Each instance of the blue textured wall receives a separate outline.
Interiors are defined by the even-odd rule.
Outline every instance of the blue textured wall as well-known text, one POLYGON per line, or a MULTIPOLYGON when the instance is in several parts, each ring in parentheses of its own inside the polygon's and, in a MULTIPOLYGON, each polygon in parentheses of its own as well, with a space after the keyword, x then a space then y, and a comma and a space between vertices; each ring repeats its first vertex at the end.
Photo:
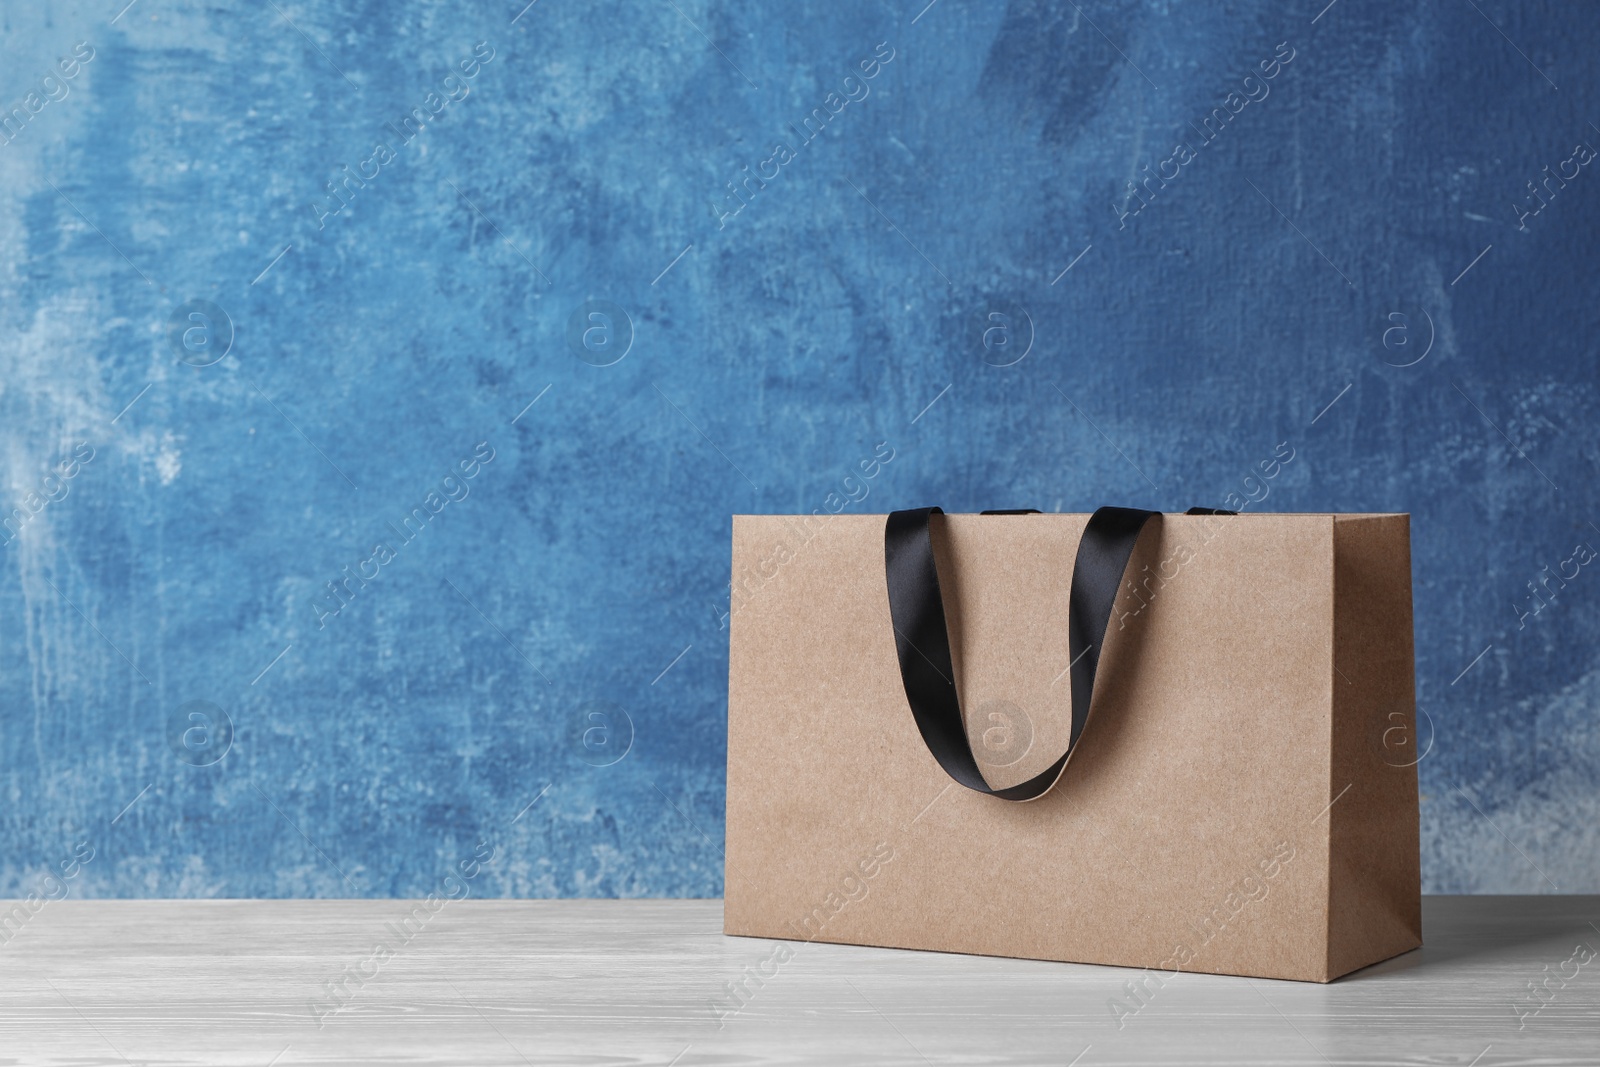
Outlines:
POLYGON ((418 896, 490 848, 477 892, 512 895, 714 895, 720 893, 729 514, 834 508, 1144 505, 1173 510, 1252 494, 1255 509, 1413 512, 1419 698, 1435 746, 1422 763, 1425 885, 1435 891, 1600 891, 1599 569, 1582 561, 1596 545, 1596 267, 1599 15, 1586 5, 1501 0, 1246 2, 736 3, 714 0, 257 3, 8 4, 0 14, 0 445, 7 524, 0 534, 0 893, 23 894, 66 863, 80 895, 418 896), (1270 482, 1246 478, 1285 441, 1296 457, 1270 482), (869 480, 848 478, 885 441, 895 456, 869 480), (1551 580, 1536 615, 1527 582, 1551 580))

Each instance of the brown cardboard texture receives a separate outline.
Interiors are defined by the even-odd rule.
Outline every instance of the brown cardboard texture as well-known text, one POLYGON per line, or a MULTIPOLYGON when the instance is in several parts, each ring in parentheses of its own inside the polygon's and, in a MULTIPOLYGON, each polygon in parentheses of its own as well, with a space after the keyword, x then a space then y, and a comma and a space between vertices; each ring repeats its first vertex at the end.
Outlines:
MULTIPOLYGON (((1088 725, 1059 783, 1040 800, 1015 804, 955 785, 926 750, 902 690, 885 584, 882 516, 735 516, 730 649, 725 932, 734 934, 1324 982, 1421 945, 1409 522, 1405 515, 1160 516, 1142 535, 1109 628, 1088 725)), ((959 694, 974 754, 992 787, 1015 785, 1047 769, 1064 749, 1069 728, 1068 603, 1074 556, 1088 515, 935 516, 933 530, 959 694)))

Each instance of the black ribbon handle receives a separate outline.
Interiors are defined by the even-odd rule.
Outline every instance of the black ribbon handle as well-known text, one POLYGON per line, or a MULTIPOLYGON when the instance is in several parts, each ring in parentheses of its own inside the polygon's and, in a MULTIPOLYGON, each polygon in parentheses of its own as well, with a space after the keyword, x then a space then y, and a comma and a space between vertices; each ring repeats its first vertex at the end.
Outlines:
MULTIPOLYGON (((1066 751, 1044 772, 1016 786, 994 790, 984 780, 971 750, 956 693, 946 617, 931 539, 930 520, 943 509, 930 507, 890 513, 885 526, 885 565, 889 601, 902 680, 910 708, 929 751, 952 779, 971 790, 1012 801, 1030 801, 1047 793, 1060 778, 1087 722, 1101 651, 1117 595, 1141 531, 1158 512, 1103 506, 1090 517, 1078 546, 1069 599, 1069 647, 1071 679, 1071 727, 1066 751)), ((1188 514, 1234 514, 1195 507, 1188 514)), ((1029 511, 983 512, 987 514, 1025 514, 1029 511)))

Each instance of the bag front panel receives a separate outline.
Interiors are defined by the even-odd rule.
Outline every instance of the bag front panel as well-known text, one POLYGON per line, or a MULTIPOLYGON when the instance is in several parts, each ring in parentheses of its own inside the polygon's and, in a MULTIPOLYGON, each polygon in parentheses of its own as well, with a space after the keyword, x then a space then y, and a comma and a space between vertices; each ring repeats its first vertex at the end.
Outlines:
MULTIPOLYGON (((1333 568, 1331 516, 1164 517, 1145 532, 1110 627, 1089 724, 1061 782, 1037 802, 1018 804, 976 794, 951 782, 923 745, 901 685, 885 587, 882 516, 838 516, 808 527, 790 517, 736 517, 734 529, 734 609, 731 616, 726 929, 738 934, 1318 980, 1326 979, 1333 568)), ((1013 785, 1050 765, 1065 745, 1069 708, 1067 609, 1073 558, 1087 515, 956 516, 934 528, 957 680, 974 752, 991 785, 1013 785)))

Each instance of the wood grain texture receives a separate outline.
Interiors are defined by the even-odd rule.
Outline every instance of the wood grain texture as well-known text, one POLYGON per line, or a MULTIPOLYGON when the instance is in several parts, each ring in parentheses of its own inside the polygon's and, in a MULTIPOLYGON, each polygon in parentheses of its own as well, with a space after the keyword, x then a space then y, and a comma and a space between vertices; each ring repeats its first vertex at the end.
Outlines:
POLYGON ((778 943, 722 936, 721 901, 459 901, 410 921, 408 941, 396 933, 417 905, 401 901, 67 901, 48 904, 0 949, 0 1064, 147 1065, 661 1065, 849 1063, 914 1067, 931 1064, 1172 1065, 1578 1065, 1600 1061, 1600 958, 1575 967, 1575 946, 1600 947, 1600 897, 1434 897, 1424 900, 1425 947, 1325 986, 1197 975, 1147 983, 1146 1004, 1117 1022, 1110 1004, 1136 1005, 1126 985, 1142 973, 1123 969, 815 944, 778 943), (340 973, 370 972, 319 1026, 312 1008, 340 973), (767 972, 741 1009, 721 1019, 712 1007, 747 970, 767 972), (1533 1012, 1527 983, 1550 978, 1542 1010, 1533 1012), (394 954, 373 962, 379 942, 394 954))

